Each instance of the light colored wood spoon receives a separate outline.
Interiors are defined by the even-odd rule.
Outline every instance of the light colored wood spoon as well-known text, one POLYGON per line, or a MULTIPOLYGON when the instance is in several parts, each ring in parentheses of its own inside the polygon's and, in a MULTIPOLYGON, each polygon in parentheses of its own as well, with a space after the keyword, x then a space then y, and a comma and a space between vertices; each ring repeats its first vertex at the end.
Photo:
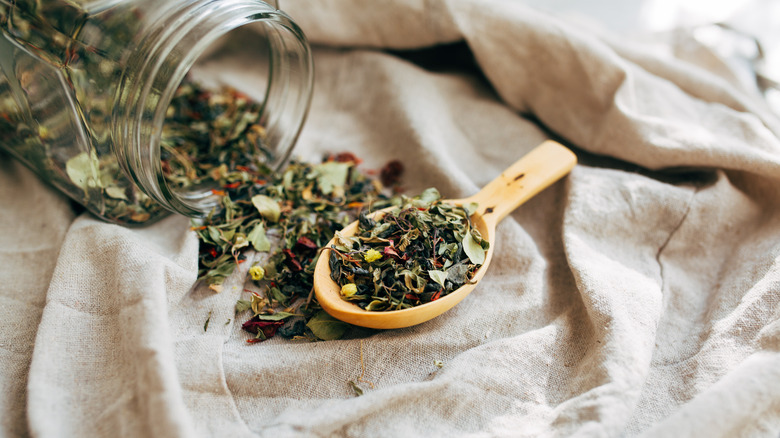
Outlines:
MULTIPOLYGON (((314 285, 316 297, 324 310, 335 318, 354 325, 379 329, 403 328, 427 321, 443 313, 456 305, 470 293, 485 274, 492 257, 495 246, 495 230, 498 223, 520 205, 567 174, 577 164, 576 156, 568 149, 553 141, 546 141, 513 164, 476 194, 468 198, 443 201, 461 206, 473 202, 478 203, 478 207, 471 217, 472 223, 489 243, 489 247, 484 264, 478 269, 470 284, 466 284, 440 299, 411 308, 392 311, 367 311, 350 302, 343 300, 340 295, 340 286, 331 279, 329 266, 330 248, 334 241, 328 243, 319 258, 314 271, 314 285)), ((358 224, 356 220, 341 231, 342 236, 352 236, 357 232, 358 224)), ((379 219, 385 210, 380 210, 369 216, 379 219)))

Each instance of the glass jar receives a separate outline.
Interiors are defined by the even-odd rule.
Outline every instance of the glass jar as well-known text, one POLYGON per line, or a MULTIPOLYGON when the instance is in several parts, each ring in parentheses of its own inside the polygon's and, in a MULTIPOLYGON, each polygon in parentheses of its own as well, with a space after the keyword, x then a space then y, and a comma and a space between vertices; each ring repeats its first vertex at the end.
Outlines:
POLYGON ((130 225, 151 223, 171 211, 194 217, 206 214, 219 204, 217 178, 208 178, 208 173, 243 166, 276 170, 287 161, 307 114, 311 98, 313 73, 310 49, 301 29, 283 12, 260 0, 0 0, 0 145, 44 179, 106 221, 130 225), (190 162, 198 164, 202 175, 193 183, 181 174, 194 175, 194 169, 181 170, 190 162), (220 150, 240 139, 244 151, 227 156, 220 150), (205 121, 197 108, 205 107, 210 115, 205 121), (211 146, 193 148, 198 138, 211 146), (221 135, 210 131, 216 126, 222 128, 221 135), (220 88, 226 84, 242 90, 220 88), (224 62, 239 63, 225 67, 224 62))

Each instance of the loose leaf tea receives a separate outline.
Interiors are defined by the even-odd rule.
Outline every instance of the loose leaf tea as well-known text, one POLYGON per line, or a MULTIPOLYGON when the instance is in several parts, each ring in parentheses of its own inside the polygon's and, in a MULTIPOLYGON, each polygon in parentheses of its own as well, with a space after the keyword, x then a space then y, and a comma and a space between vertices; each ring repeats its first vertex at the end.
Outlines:
POLYGON ((377 220, 361 213, 357 232, 351 237, 338 235, 330 253, 331 279, 341 286, 341 297, 369 311, 386 311, 399 310, 435 301, 471 281, 478 268, 483 264, 489 244, 471 224, 470 215, 476 206, 470 205, 464 207, 442 202, 436 189, 428 189, 416 198, 402 197, 403 204, 390 210, 377 220))
POLYGON ((200 241, 199 278, 217 292, 224 281, 246 258, 246 251, 252 250, 269 253, 267 264, 251 266, 248 273, 258 290, 236 304, 236 313, 251 312, 251 317, 242 327, 256 337, 250 342, 258 342, 279 334, 287 338, 336 339, 343 335, 350 325, 334 319, 322 310, 313 295, 313 272, 321 248, 331 240, 336 232, 357 218, 360 211, 384 208, 401 202, 401 198, 388 196, 381 183, 358 170, 359 160, 349 153, 328 157, 319 164, 293 162, 284 170, 278 173, 244 167, 223 174, 220 180, 221 208, 202 219, 192 221, 200 241))
POLYGON ((178 87, 167 111, 161 138, 161 157, 163 170, 169 186, 175 190, 209 187, 216 181, 220 181, 240 166, 249 166, 257 162, 267 162, 271 157, 271 153, 264 145, 265 129, 261 123, 262 104, 227 86, 216 90, 209 90, 188 79, 178 87))

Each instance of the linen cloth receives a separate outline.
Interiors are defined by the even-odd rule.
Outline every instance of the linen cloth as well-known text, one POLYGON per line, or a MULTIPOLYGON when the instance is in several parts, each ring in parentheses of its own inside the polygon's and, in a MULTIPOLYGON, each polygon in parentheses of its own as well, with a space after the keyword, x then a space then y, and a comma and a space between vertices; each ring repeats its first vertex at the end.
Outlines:
MULTIPOLYGON (((313 44, 316 75, 312 109, 294 154, 314 162, 326 152, 352 151, 369 170, 397 158, 405 164, 404 186, 410 195, 434 185, 447 197, 469 196, 536 145, 552 137, 573 148, 580 161, 571 174, 521 207, 499 225, 490 272, 470 296, 449 312, 427 323, 395 331, 355 330, 344 340, 310 343, 276 338, 250 346, 234 312, 250 263, 243 263, 219 294, 195 286, 198 245, 187 218, 173 216, 145 229, 126 229, 77 212, 66 200, 5 154, 0 161, 0 432, 4 436, 80 437, 103 436, 363 437, 776 436, 780 433, 780 191, 780 120, 714 56, 681 32, 659 44, 608 34, 504 0, 405 0, 389 2, 346 0, 288 0, 281 5, 301 26, 313 44), (356 382, 366 393, 357 398, 348 382, 356 382)), ((223 53, 217 78, 240 88, 251 71, 251 59, 223 53)))

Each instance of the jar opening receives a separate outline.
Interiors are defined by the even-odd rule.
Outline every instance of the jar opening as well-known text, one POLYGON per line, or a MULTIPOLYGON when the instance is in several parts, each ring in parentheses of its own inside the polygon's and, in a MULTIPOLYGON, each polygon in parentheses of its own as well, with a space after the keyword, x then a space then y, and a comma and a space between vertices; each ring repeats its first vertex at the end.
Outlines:
POLYGON ((125 75, 120 100, 130 115, 116 133, 117 148, 125 169, 144 192, 170 210, 192 216, 204 215, 218 205, 219 173, 235 171, 236 166, 262 166, 276 171, 286 163, 305 119, 310 104, 313 71, 310 52, 303 33, 286 15, 261 2, 235 1, 231 7, 212 8, 206 1, 174 20, 181 25, 155 35, 145 56, 137 59, 140 73, 125 75), (135 77, 146 80, 131 82, 135 77))

